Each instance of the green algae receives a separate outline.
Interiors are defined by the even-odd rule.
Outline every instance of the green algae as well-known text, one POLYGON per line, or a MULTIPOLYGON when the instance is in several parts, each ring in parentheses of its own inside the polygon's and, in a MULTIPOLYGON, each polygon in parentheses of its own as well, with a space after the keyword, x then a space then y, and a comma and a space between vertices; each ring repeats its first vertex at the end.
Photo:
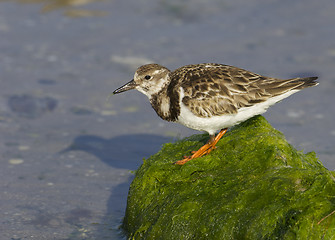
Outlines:
POLYGON ((129 191, 126 213, 123 224, 123 228, 130 239, 276 239, 332 239, 335 234, 335 216, 331 215, 319 222, 323 218, 335 209, 335 188, 333 172, 329 171, 319 162, 314 153, 304 154, 294 149, 285 139, 282 133, 276 130, 261 116, 257 116, 231 129, 217 144, 217 149, 206 156, 191 161, 182 166, 172 165, 174 161, 181 159, 185 155, 198 148, 208 140, 208 134, 196 135, 178 142, 165 144, 159 152, 144 161, 141 167, 137 170, 129 191))

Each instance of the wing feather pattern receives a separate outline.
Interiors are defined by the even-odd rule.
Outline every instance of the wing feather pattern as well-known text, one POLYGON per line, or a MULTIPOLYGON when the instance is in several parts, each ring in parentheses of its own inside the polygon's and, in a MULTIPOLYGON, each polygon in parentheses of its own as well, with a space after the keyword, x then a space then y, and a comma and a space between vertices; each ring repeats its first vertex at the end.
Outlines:
POLYGON ((284 80, 266 77, 238 68, 231 66, 219 64, 199 64, 197 65, 188 65, 178 69, 172 73, 172 79, 179 79, 178 84, 175 82, 176 85, 180 85, 184 90, 184 97, 182 101, 190 110, 191 112, 200 117, 205 117, 217 116, 225 114, 236 114, 238 109, 251 106, 265 101, 272 97, 278 96, 294 89, 299 90, 307 87, 316 85, 316 77, 306 78, 297 78, 284 80))

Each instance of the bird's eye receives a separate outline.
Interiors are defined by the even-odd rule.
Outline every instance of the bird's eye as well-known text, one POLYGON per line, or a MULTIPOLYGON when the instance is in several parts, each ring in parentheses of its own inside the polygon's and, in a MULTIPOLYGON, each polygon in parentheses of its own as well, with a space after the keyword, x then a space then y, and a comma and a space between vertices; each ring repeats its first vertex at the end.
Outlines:
POLYGON ((151 76, 150 75, 146 75, 144 78, 147 80, 151 79, 151 76))

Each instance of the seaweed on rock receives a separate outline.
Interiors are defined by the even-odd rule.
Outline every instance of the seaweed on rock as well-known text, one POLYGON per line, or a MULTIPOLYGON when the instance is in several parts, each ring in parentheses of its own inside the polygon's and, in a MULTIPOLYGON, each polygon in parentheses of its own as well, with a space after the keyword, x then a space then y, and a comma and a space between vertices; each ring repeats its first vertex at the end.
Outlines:
POLYGON ((335 193, 334 174, 323 166, 318 160, 313 152, 305 154, 294 149, 285 139, 282 133, 276 130, 261 116, 256 116, 230 130, 217 145, 217 149, 206 156, 193 160, 182 166, 172 165, 172 163, 191 151, 201 146, 209 137, 205 134, 195 135, 175 143, 168 143, 156 154, 145 160, 142 165, 137 171, 129 191, 126 213, 123 224, 123 228, 130 239, 276 239, 331 239, 335 234, 335 215, 318 222, 335 209, 335 193))

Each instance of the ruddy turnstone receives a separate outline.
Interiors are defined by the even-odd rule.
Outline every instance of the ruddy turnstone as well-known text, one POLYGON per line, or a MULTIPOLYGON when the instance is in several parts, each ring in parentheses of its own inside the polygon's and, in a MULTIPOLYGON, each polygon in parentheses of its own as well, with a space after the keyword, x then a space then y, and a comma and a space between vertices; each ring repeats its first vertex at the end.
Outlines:
POLYGON ((209 153, 214 149, 216 144, 225 133, 227 128, 244 121, 256 115, 264 113, 270 106, 294 93, 299 91, 305 88, 317 85, 316 77, 284 79, 286 80, 262 76, 258 74, 232 66, 212 63, 202 63, 204 64, 187 65, 179 68, 172 72, 165 67, 158 64, 149 64, 139 67, 135 73, 134 79, 114 91, 113 94, 117 94, 132 89, 136 89, 146 95, 149 99, 151 104, 158 116, 165 120, 179 123, 193 129, 208 132, 210 136, 208 143, 203 146, 197 151, 181 160, 174 163, 181 165, 193 159, 209 153), (214 134, 221 129, 217 136, 214 134))

